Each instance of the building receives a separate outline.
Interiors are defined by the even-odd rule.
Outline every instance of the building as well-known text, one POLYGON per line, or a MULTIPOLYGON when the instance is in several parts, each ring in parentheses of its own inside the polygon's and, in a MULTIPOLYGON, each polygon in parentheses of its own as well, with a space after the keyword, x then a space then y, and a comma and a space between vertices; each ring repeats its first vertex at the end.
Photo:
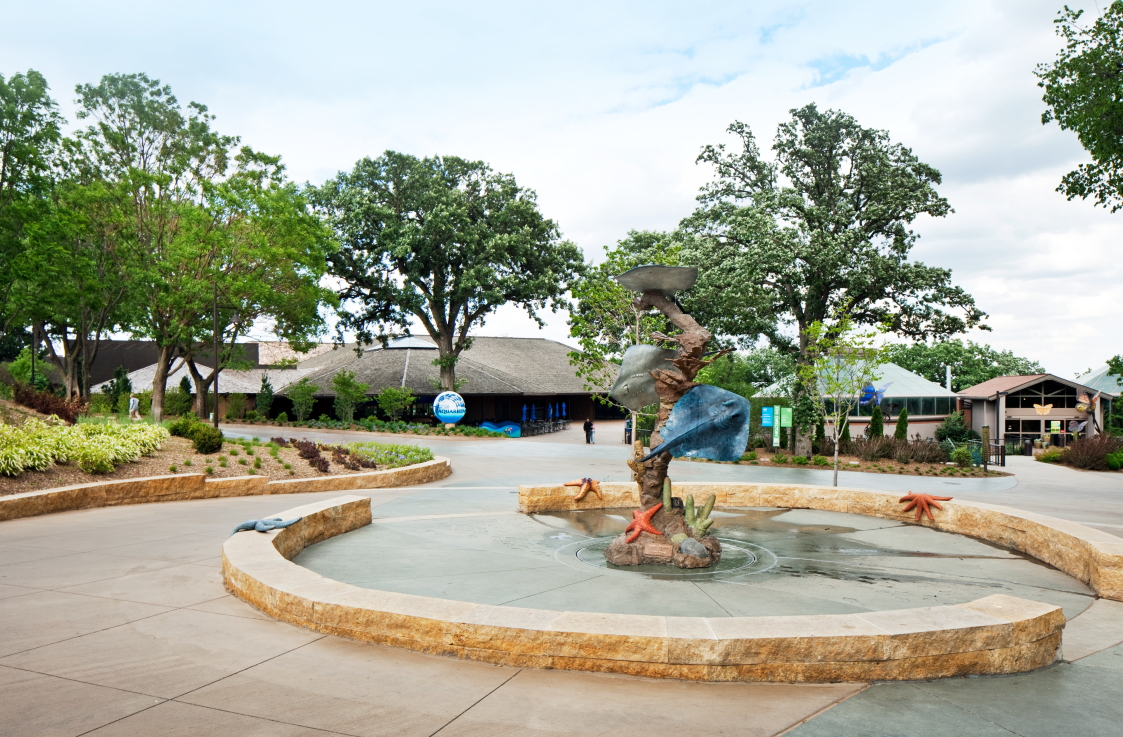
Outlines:
MULTIPOLYGON (((462 352, 456 367, 457 381, 466 381, 459 391, 468 407, 464 423, 521 421, 525 418, 546 419, 548 413, 563 411, 571 419, 619 417, 624 416, 593 400, 595 392, 587 390, 569 360, 570 347, 552 340, 532 338, 474 337, 471 347, 462 352)), ((431 403, 439 391, 439 369, 432 363, 437 357, 437 346, 428 336, 408 336, 391 341, 385 348, 380 345, 356 349, 355 345, 343 346, 300 363, 298 368, 318 387, 313 415, 331 414, 334 397, 331 380, 342 371, 354 372, 356 382, 369 385, 367 395, 373 397, 386 387, 409 388, 417 397, 415 419, 431 417, 431 403)), ((282 411, 285 391, 279 391, 273 411, 282 411)))
POLYGON ((1063 445, 1071 436, 1072 431, 1094 434, 1097 426, 1103 429, 1105 417, 1118 394, 1049 374, 998 377, 959 392, 964 413, 972 429, 980 432, 983 426, 989 426, 996 441, 1019 443, 1048 436, 1053 445, 1063 445), (1092 401, 1098 393, 1099 397, 1092 410, 1092 401))
MULTIPOLYGON (((892 363, 886 363, 877 368, 877 378, 873 383, 877 389, 885 389, 881 404, 885 435, 892 435, 896 428, 896 419, 902 410, 908 410, 908 436, 913 439, 917 434, 926 439, 934 438, 936 427, 957 409, 958 396, 948 389, 892 363)), ((856 437, 865 434, 873 411, 873 405, 857 406, 856 398, 852 398, 855 408, 849 418, 851 436, 856 437)), ((761 397, 782 396, 786 393, 778 382, 758 392, 761 397)), ((759 414, 758 400, 750 398, 755 413, 759 414)))

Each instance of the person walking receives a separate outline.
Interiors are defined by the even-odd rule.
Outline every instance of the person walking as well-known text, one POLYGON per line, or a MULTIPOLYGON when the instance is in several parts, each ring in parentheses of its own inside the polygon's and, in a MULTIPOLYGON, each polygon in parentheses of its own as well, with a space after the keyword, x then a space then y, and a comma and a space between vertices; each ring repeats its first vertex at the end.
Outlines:
POLYGON ((139 400, 134 394, 130 394, 129 405, 129 414, 130 420, 136 421, 141 419, 139 412, 139 400))
POLYGON ((594 444, 595 426, 591 418, 585 421, 583 425, 583 429, 585 433, 586 440, 586 444, 594 444))
POLYGON ((624 443, 628 445, 632 445, 632 419, 629 415, 625 422, 624 429, 624 443))

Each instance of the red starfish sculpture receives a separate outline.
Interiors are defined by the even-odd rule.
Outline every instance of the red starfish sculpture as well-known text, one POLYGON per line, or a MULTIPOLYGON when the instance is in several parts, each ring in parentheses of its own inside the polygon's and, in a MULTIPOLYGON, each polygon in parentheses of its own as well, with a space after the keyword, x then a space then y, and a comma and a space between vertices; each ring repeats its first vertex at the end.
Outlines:
POLYGON ((591 491, 599 498, 603 500, 599 482, 591 478, 583 478, 564 483, 564 486, 579 486, 581 491, 574 497, 574 501, 580 501, 591 491))
POLYGON ((643 532, 649 532, 658 535, 663 535, 662 531, 655 528, 651 525, 651 518, 662 508, 663 504, 661 502, 646 510, 637 510, 633 511, 633 521, 627 526, 625 532, 635 530, 626 540, 627 543, 631 543, 643 532))
POLYGON ((929 520, 934 521, 931 509, 933 506, 938 509, 942 510, 942 506, 937 501, 950 501, 953 497, 934 496, 929 494, 917 494, 912 492, 898 500, 902 503, 908 502, 908 505, 901 511, 906 512, 912 510, 915 506, 916 512, 915 521, 920 521, 923 513, 927 513, 929 520))

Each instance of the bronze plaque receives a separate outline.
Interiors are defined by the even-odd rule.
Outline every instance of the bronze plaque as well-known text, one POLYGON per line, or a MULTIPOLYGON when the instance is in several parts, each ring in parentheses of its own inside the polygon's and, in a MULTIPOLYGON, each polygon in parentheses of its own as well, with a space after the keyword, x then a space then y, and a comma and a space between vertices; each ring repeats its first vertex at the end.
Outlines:
POLYGON ((674 549, 673 544, 669 542, 648 542, 643 549, 645 557, 658 558, 662 558, 669 559, 673 557, 674 549))

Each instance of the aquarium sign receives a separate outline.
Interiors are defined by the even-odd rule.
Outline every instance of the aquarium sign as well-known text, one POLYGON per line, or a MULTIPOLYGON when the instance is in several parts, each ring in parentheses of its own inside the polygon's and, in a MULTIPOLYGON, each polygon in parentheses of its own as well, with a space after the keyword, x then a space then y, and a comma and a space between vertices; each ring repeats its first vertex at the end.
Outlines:
POLYGON ((785 428, 792 428, 793 412, 791 407, 780 407, 780 427, 785 428))
POLYGON ((463 398, 458 393, 449 391, 442 393, 436 397, 433 403, 433 410, 434 414, 439 421, 446 424, 455 423, 464 417, 466 413, 466 406, 463 398))
POLYGON ((772 427, 774 423, 774 407, 761 407, 761 427, 772 427))

